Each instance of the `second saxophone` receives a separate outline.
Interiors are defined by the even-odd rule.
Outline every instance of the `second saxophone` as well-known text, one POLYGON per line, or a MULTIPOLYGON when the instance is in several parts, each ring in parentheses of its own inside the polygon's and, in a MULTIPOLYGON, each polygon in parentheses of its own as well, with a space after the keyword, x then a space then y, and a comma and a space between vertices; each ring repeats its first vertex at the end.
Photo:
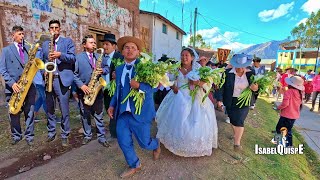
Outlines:
POLYGON ((97 69, 100 69, 102 64, 102 60, 104 52, 104 49, 100 48, 101 52, 98 59, 96 63, 96 68, 93 70, 90 81, 88 85, 88 86, 90 93, 84 95, 84 103, 87 105, 92 106, 98 94, 102 87, 104 87, 108 84, 106 82, 98 73, 97 69))

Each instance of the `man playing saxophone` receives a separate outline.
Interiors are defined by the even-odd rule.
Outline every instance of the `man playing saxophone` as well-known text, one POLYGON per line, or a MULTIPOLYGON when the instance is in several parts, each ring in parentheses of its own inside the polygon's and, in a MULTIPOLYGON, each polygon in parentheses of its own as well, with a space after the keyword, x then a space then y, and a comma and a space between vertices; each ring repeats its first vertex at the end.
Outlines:
MULTIPOLYGON (((47 114, 48 121, 47 125, 48 133, 48 137, 47 141, 50 142, 54 140, 56 136, 56 128, 57 118, 55 114, 55 108, 54 106, 55 98, 58 98, 59 106, 62 114, 61 121, 61 128, 62 146, 68 146, 68 137, 70 132, 69 111, 69 105, 70 87, 73 81, 73 66, 75 62, 75 47, 73 42, 71 38, 61 37, 60 32, 61 28, 59 20, 51 20, 49 23, 49 28, 50 34, 54 34, 53 42, 45 41, 42 46, 42 59, 46 62, 54 62, 56 69, 53 73, 52 90, 51 92, 46 91, 46 101, 48 113, 47 114), (50 46, 53 46, 53 53, 51 50, 50 46)), ((45 74, 46 77, 46 71, 45 74)), ((48 84, 45 85, 48 86, 48 84)))
MULTIPOLYGON (((18 93, 23 91, 24 87, 18 84, 18 80, 19 80, 23 72, 24 68, 28 61, 29 57, 28 52, 30 47, 24 44, 24 29, 20 26, 14 26, 12 29, 12 37, 14 42, 8 46, 2 49, 2 52, 0 62, 0 73, 4 79, 6 88, 5 89, 6 100, 8 103, 13 93, 18 93)), ((24 104, 21 111, 16 114, 9 113, 10 124, 11 128, 12 144, 17 144, 22 138, 22 134, 20 122, 20 115, 23 110, 25 118, 26 129, 24 135, 26 141, 28 145, 33 145, 34 133, 34 108, 35 102, 36 90, 32 82, 32 78, 27 81, 31 81, 31 84, 25 99, 24 100, 24 104)))
POLYGON ((82 123, 84 131, 84 136, 82 144, 86 144, 92 139, 91 120, 91 115, 94 117, 97 131, 98 142, 107 148, 110 145, 106 142, 105 131, 105 127, 103 121, 103 89, 94 89, 92 85, 96 85, 98 83, 88 83, 93 80, 98 80, 102 74, 106 76, 109 72, 109 68, 106 59, 102 57, 104 55, 102 54, 93 53, 96 48, 96 41, 92 35, 87 35, 83 38, 82 43, 84 50, 83 52, 79 53, 76 57, 75 69, 74 74, 74 81, 78 88, 79 88, 77 92, 80 102, 80 108, 82 111, 82 123), (99 91, 96 98, 91 106, 86 104, 86 96, 92 94, 94 90, 99 91))

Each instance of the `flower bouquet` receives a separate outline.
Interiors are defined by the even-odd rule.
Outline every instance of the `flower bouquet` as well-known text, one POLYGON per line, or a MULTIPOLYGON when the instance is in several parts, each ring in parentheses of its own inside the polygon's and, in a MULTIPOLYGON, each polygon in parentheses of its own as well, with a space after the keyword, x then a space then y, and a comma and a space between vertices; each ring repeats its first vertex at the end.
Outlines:
MULTIPOLYGON (((252 76, 250 77, 252 82, 253 83, 257 84, 259 88, 258 90, 258 94, 268 94, 269 92, 269 88, 272 88, 275 78, 275 73, 273 72, 269 72, 264 75, 258 75, 252 76)), ((250 88, 251 87, 247 87, 241 94, 238 98, 238 103, 235 105, 241 105, 238 107, 242 108, 244 106, 249 106, 251 101, 252 96, 252 92, 250 88)))
MULTIPOLYGON (((115 79, 112 79, 106 87, 104 87, 108 90, 108 94, 111 98, 114 95, 116 87, 116 84, 115 79)), ((111 60, 115 67, 116 68, 124 63, 124 61, 122 59, 118 58, 117 59, 113 59, 111 60)))
MULTIPOLYGON (((176 65, 166 62, 153 63, 151 60, 151 56, 147 54, 142 52, 139 54, 141 54, 140 63, 136 64, 135 67, 136 76, 133 79, 139 82, 147 83, 147 84, 151 85, 152 89, 158 87, 160 83, 165 87, 172 86, 174 82, 170 82, 168 77, 166 73, 174 69, 176 65)), ((122 103, 126 102, 128 98, 133 97, 133 101, 135 102, 135 107, 136 109, 135 114, 140 114, 141 112, 142 105, 145 98, 145 96, 144 92, 139 90, 133 89, 131 89, 129 93, 121 103, 122 103)))
MULTIPOLYGON (((224 68, 220 68, 212 69, 209 67, 208 67, 204 66, 206 67, 201 67, 198 69, 192 71, 187 74, 188 79, 192 80, 193 81, 197 81, 199 80, 206 83, 206 84, 203 85, 203 89, 205 90, 205 94, 203 98, 202 97, 202 102, 204 101, 206 97, 208 97, 209 94, 211 90, 212 84, 214 84, 219 87, 220 87, 224 84, 225 78, 225 72, 224 74, 225 69, 224 68)), ((190 91, 190 96, 192 97, 192 101, 193 103, 197 92, 200 88, 200 86, 196 85, 190 85, 190 86, 187 84, 182 87, 189 87, 190 91)))

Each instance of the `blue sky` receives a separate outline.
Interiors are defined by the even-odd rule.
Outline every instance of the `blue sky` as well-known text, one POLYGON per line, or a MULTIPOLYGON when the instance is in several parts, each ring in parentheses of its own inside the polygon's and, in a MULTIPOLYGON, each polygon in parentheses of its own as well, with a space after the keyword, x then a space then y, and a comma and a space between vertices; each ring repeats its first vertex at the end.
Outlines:
MULTIPOLYGON (((304 22, 305 19, 308 18, 311 12, 315 12, 320 9, 320 0, 140 0, 140 9, 158 13, 162 15, 183 29, 189 34, 190 30, 191 16, 191 12, 193 17, 195 7, 198 7, 198 17, 197 32, 203 36, 206 42, 210 44, 215 49, 219 47, 229 48, 235 51, 237 51, 254 44, 262 43, 273 40, 282 40, 290 36, 290 31, 300 22, 304 22), (182 19, 182 4, 184 4, 183 22, 182 19)), ((187 35, 184 40, 186 43, 189 35, 187 35)))

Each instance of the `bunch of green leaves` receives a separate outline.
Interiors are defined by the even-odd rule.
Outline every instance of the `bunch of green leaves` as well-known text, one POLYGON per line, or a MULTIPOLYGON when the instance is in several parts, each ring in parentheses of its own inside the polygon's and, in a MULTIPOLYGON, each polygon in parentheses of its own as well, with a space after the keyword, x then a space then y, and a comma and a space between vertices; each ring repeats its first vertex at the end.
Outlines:
MULTIPOLYGON (((135 65, 135 71, 136 73, 134 78, 133 79, 139 82, 147 83, 148 84, 152 87, 154 88, 158 87, 160 83, 165 82, 162 84, 169 84, 168 81, 166 74, 168 71, 174 69, 174 65, 166 62, 153 63, 149 54, 143 53, 141 53, 142 56, 139 63, 135 65)), ((144 93, 142 93, 135 89, 131 89, 130 93, 127 96, 121 103, 124 103, 129 97, 133 97, 134 99, 136 109, 135 113, 140 115, 142 106, 145 97, 144 93)))
MULTIPOLYGON (((275 78, 275 74, 271 72, 269 72, 264 75, 260 75, 252 76, 250 78, 252 82, 253 83, 258 85, 258 94, 268 94, 269 92, 269 88, 272 87, 273 87, 273 83, 275 78)), ((252 90, 249 88, 251 87, 247 87, 241 94, 238 98, 237 106, 238 104, 241 109, 244 106, 250 106, 250 104, 252 97, 252 90)))
MULTIPOLYGON (((116 84, 115 79, 112 79, 109 83, 108 85, 104 88, 108 90, 108 94, 111 98, 114 95, 116 87, 116 84)), ((111 62, 114 64, 115 68, 123 64, 124 64, 124 60, 123 60, 119 58, 112 58, 111 62)))
POLYGON ((114 64, 115 68, 123 64, 124 64, 124 60, 123 60, 119 58, 112 58, 111 62, 114 64))

